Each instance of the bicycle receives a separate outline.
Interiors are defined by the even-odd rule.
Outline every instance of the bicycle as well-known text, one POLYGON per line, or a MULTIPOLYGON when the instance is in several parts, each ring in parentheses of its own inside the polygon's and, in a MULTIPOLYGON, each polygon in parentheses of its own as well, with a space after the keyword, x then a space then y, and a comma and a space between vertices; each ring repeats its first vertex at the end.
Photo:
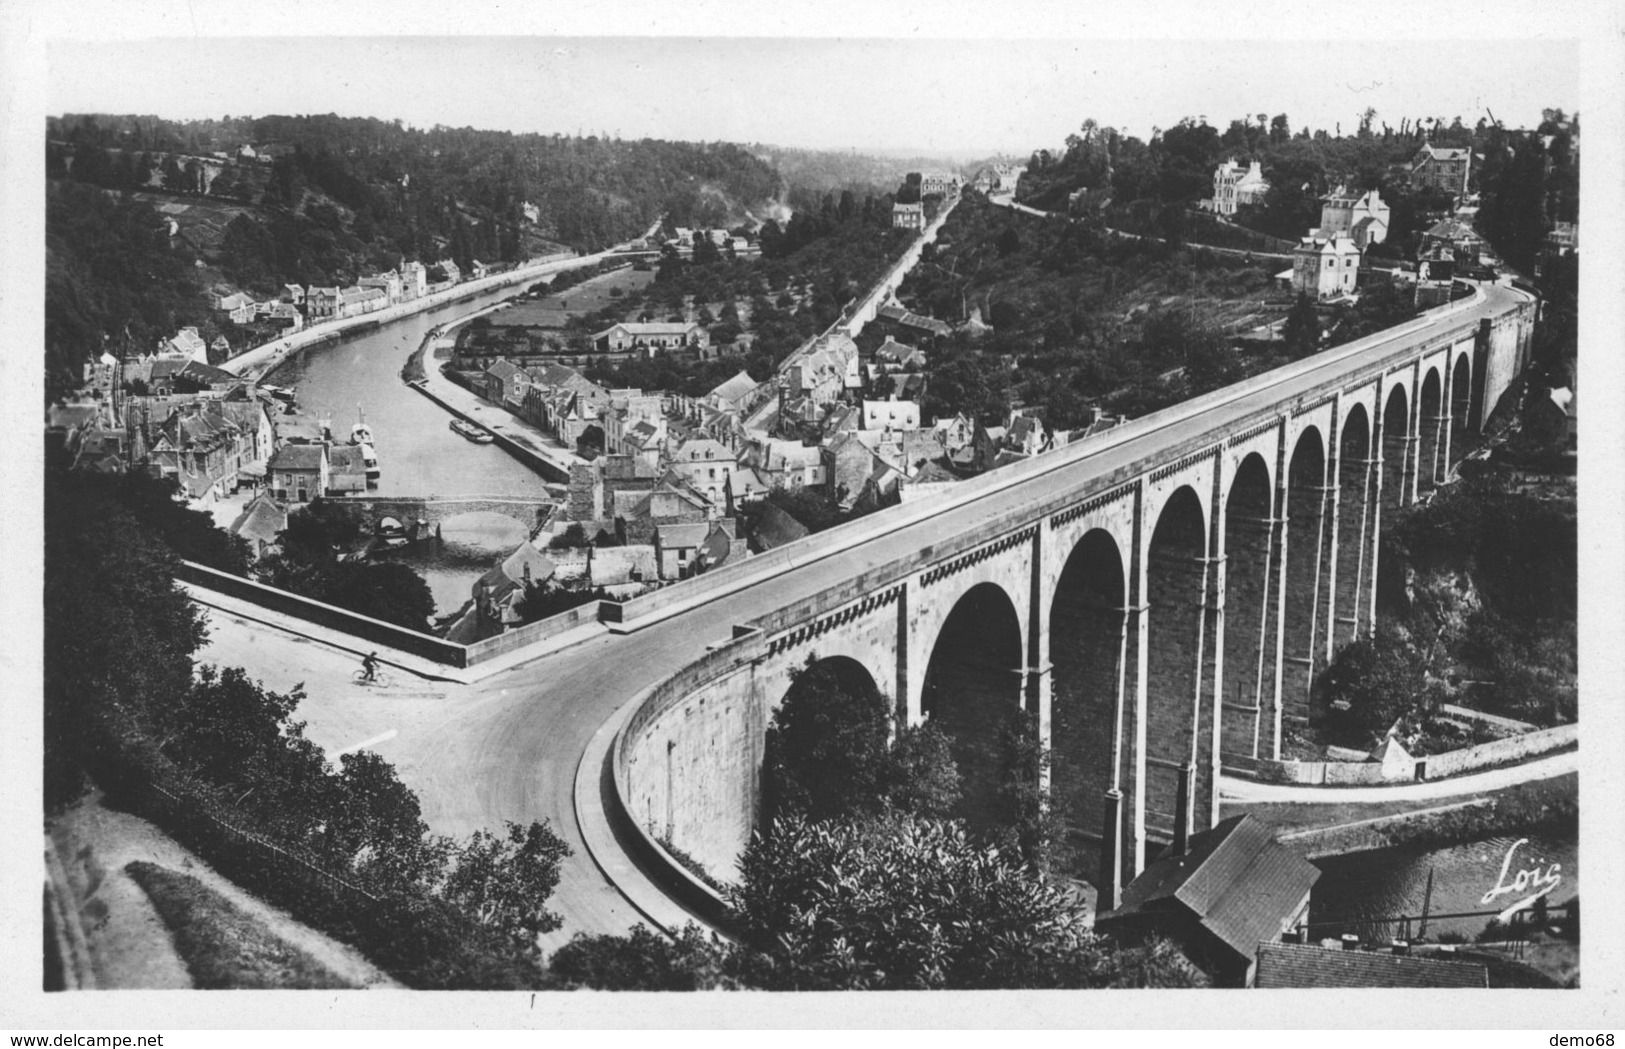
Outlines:
POLYGON ((358 684, 375 686, 385 688, 390 687, 394 681, 380 669, 369 678, 364 669, 358 669, 352 672, 352 681, 358 684))

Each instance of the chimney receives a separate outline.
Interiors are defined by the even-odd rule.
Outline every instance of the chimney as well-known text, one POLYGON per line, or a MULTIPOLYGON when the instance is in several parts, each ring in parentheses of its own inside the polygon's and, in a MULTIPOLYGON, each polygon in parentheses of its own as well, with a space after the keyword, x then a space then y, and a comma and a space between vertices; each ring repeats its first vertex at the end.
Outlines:
POLYGON ((1345 951, 1359 950, 1360 940, 1358 935, 1346 933, 1341 936, 1342 948, 1345 951))

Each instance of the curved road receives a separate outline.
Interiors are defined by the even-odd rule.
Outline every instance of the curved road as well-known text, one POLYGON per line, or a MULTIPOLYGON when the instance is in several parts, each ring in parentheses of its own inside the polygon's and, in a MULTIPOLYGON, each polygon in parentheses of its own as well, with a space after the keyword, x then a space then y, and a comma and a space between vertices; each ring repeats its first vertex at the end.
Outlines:
MULTIPOLYGON (((995 514, 1036 513, 1060 492, 1132 465, 1155 449, 1198 438, 1214 425, 1208 408, 1223 403, 1226 417, 1270 410, 1282 400, 1345 372, 1348 357, 1396 349, 1427 337, 1434 323, 1413 322, 1126 425, 1103 436, 1003 470, 942 500, 928 500, 875 515, 869 534, 845 549, 814 548, 800 563, 774 574, 770 585, 747 585, 625 635, 603 635, 471 683, 396 687, 396 695, 360 692, 348 679, 356 657, 216 612, 210 657, 241 665, 276 689, 305 680, 313 693, 299 709, 312 739, 331 751, 393 733, 370 747, 392 762, 422 800, 424 817, 436 832, 460 835, 509 820, 547 819, 573 849, 552 905, 566 917, 566 928, 543 944, 551 948, 576 932, 623 932, 640 917, 595 865, 582 840, 573 808, 574 779, 580 756, 598 728, 632 697, 701 656, 707 644, 729 638, 732 628, 934 544, 968 532, 995 514)), ((1498 314, 1525 297, 1510 288, 1486 286, 1482 297, 1446 315, 1451 321, 1498 314)))

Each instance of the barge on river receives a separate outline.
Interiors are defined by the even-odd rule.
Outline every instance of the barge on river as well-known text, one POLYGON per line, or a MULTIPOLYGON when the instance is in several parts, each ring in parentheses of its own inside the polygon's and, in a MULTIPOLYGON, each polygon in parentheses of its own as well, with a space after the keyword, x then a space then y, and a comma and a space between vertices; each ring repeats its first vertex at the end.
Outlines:
POLYGON ((476 424, 460 418, 453 418, 450 423, 451 429, 470 441, 477 444, 488 444, 494 442, 494 435, 488 430, 476 424))

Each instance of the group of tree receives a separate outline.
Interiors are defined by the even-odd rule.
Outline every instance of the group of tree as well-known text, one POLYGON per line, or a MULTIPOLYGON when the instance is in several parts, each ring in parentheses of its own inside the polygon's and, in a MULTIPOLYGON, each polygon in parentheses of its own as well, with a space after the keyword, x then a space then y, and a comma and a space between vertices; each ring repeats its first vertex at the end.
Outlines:
POLYGON ((239 118, 183 122, 132 116, 69 115, 48 120, 47 171, 51 185, 47 221, 48 365, 56 388, 70 383, 80 364, 129 327, 134 351, 150 350, 179 323, 197 324, 210 314, 193 262, 217 264, 228 280, 258 293, 271 293, 283 283, 341 285, 408 260, 452 259, 466 273, 472 261, 510 262, 563 243, 589 252, 636 235, 664 212, 674 223, 718 226, 781 193, 779 172, 746 150, 733 145, 479 131, 467 128, 410 129, 397 122, 332 116, 239 118), (105 214, 131 205, 111 198, 97 205, 93 191, 178 193, 220 201, 226 236, 169 241, 160 222, 105 214), (251 143, 282 146, 270 164, 213 157, 251 143), (537 209, 534 224, 525 216, 526 203, 537 209))
POLYGON ((434 599, 425 581, 408 564, 392 561, 373 561, 356 556, 363 541, 361 522, 354 507, 319 498, 289 514, 286 528, 279 535, 278 550, 257 562, 254 571, 260 582, 410 629, 423 631, 434 610, 434 599))
POLYGON ((725 888, 739 942, 729 944, 689 927, 671 942, 637 931, 626 937, 579 937, 552 956, 551 971, 562 983, 612 989, 896 990, 1195 986, 1206 981, 1165 941, 1125 947, 1092 935, 1076 905, 1017 847, 993 843, 954 818, 961 784, 947 735, 931 724, 893 731, 889 700, 865 676, 839 674, 828 661, 808 662, 772 719, 764 759, 762 824, 739 861, 737 881, 725 888))
POLYGON ((1137 232, 1178 233, 1187 221, 1186 210, 1212 193, 1213 170, 1223 160, 1259 161, 1271 187, 1262 205, 1244 205, 1237 219, 1256 230, 1292 241, 1319 224, 1321 198, 1342 185, 1354 190, 1379 189, 1391 209, 1388 237, 1376 252, 1398 257, 1411 253, 1426 225, 1449 208, 1450 194, 1409 185, 1409 163, 1423 144, 1470 150, 1476 157, 1471 184, 1484 193, 1483 225, 1506 260, 1527 267, 1551 221, 1574 221, 1578 208, 1578 179, 1573 147, 1579 119, 1548 109, 1534 132, 1516 132, 1483 118, 1470 127, 1460 119, 1403 117, 1395 128, 1369 108, 1358 115, 1350 133, 1302 128, 1293 133, 1288 115, 1259 113, 1231 121, 1222 132, 1203 117, 1186 118, 1171 127, 1154 129, 1148 142, 1087 119, 1060 151, 1035 150, 1019 188, 1022 200, 1044 210, 1065 211, 1072 192, 1089 189, 1092 199, 1108 200, 1107 222, 1137 232))
POLYGON ((148 202, 112 196, 96 188, 69 181, 46 185, 45 371, 47 396, 78 385, 83 362, 108 351, 118 354, 150 352, 182 326, 197 326, 207 340, 218 332, 209 306, 193 276, 195 253, 184 243, 172 246, 166 220, 148 202))
POLYGON ((91 784, 104 790, 107 802, 148 815, 219 869, 302 917, 357 945, 414 986, 534 986, 547 980, 535 937, 560 923, 545 906, 569 848, 542 822, 481 831, 459 841, 428 833, 417 799, 385 761, 370 752, 347 754, 330 764, 294 718, 305 697, 300 685, 283 694, 267 689, 238 669, 194 664, 206 634, 202 613, 175 584, 176 542, 191 556, 213 556, 228 569, 240 554, 224 542, 204 543, 188 510, 159 508, 143 483, 48 471, 45 492, 44 654, 45 798, 50 811, 72 802, 91 784), (300 874, 314 868, 354 882, 370 894, 365 907, 300 874), (276 848, 307 866, 268 866, 265 848, 276 848), (262 844, 217 830, 223 824, 249 830, 262 844), (156 804, 157 787, 180 801, 156 804))

